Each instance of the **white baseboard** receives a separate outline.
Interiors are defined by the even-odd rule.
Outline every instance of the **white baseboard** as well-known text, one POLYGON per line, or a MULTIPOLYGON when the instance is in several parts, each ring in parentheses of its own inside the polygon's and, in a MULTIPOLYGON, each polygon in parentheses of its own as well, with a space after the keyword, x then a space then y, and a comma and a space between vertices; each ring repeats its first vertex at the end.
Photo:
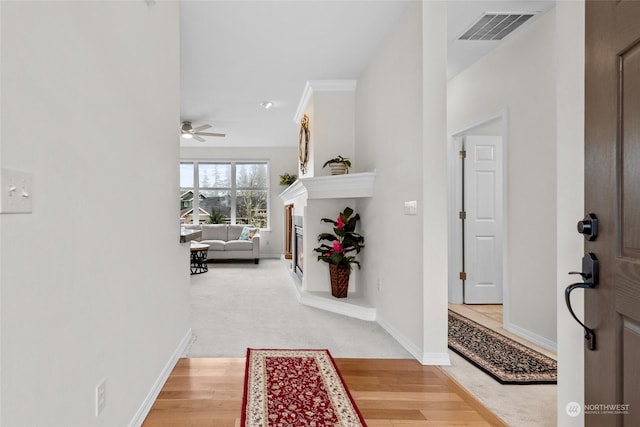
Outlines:
POLYGON ((417 360, 421 362, 422 356, 422 350, 402 334, 394 327, 383 318, 378 315, 376 320, 379 325, 386 331, 403 347, 417 360))
POLYGON ((557 343, 539 335, 528 330, 520 327, 511 323, 504 323, 504 329, 517 335, 539 346, 555 353, 557 353, 557 343))
POLYGON ((129 422, 129 427, 140 427, 144 421, 154 403, 162 388, 179 359, 184 353, 191 340, 192 334, 191 328, 190 327, 172 355, 163 368, 148 394, 130 423, 129 422))
POLYGON ((451 364, 448 352, 442 353, 426 353, 407 338, 388 322, 379 316, 377 318, 377 323, 384 329, 418 361, 423 365, 429 365, 448 366, 451 364))
POLYGON ((448 352, 444 353, 423 353, 421 363, 424 365, 449 366, 451 365, 450 357, 448 352))

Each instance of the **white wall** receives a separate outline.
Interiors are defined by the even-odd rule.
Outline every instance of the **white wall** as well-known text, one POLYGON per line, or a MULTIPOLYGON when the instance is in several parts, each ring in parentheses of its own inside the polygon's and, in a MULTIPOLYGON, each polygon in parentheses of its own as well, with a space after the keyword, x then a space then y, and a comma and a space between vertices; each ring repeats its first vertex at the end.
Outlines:
POLYGON ((360 290, 377 309, 378 321, 408 348, 417 359, 424 361, 425 353, 446 355, 446 218, 439 215, 446 210, 446 168, 446 142, 444 113, 446 80, 437 70, 440 65, 444 74, 445 45, 442 38, 423 46, 423 24, 433 26, 434 35, 445 29, 437 23, 446 12, 440 9, 441 4, 415 2, 408 7, 407 11, 386 38, 359 79, 356 91, 356 144, 354 169, 358 172, 377 171, 373 198, 358 200, 357 210, 362 216, 361 231, 365 238, 365 248, 360 254, 363 267, 359 278, 360 290), (418 215, 404 215, 404 201, 418 201, 418 215), (437 228, 434 239, 430 229, 425 229, 425 224, 437 228), (434 117, 424 117, 434 109, 440 111, 434 117), (445 180, 439 188, 443 170, 445 180), (436 219, 437 224, 429 223, 430 219, 436 219), (439 226, 445 237, 442 242, 439 226), (424 66, 430 69, 423 75, 424 66), (427 55, 434 61, 430 65, 427 55))
POLYGON ((448 92, 448 129, 450 134, 506 109, 509 117, 506 147, 507 154, 508 218, 508 273, 504 283, 508 290, 505 318, 507 328, 549 348, 554 348, 556 341, 556 196, 556 128, 555 11, 551 10, 511 37, 495 50, 449 81, 448 92))
POLYGON ((218 148, 206 147, 199 148, 193 147, 182 147, 180 151, 180 158, 184 160, 265 160, 269 162, 270 184, 270 230, 261 230, 260 241, 260 252, 262 257, 280 257, 284 252, 284 205, 278 196, 286 187, 279 184, 279 175, 286 173, 297 174, 298 164, 296 147, 264 148, 242 148, 222 147, 218 148))
POLYGON ((349 90, 341 91, 330 91, 314 90, 313 97, 313 114, 310 129, 313 140, 310 149, 313 153, 310 160, 313 164, 313 176, 330 176, 330 166, 323 168, 325 162, 340 155, 351 160, 353 165, 354 159, 354 92, 349 90))
POLYGON ((176 196, 178 182, 179 64, 178 2, 159 2, 151 8, 143 1, 127 2, 1 2, 1 166, 34 173, 33 214, 0 214, 1 239, 0 288, 1 298, 1 424, 7 426, 126 426, 132 421, 163 369, 188 333, 189 248, 179 245, 176 196), (98 417, 94 416, 96 385, 106 378, 106 410, 98 417))
MULTIPOLYGON (((558 380, 558 426, 579 427, 584 425, 584 416, 570 417, 565 410, 569 402, 577 402, 582 408, 584 401, 584 333, 580 326, 571 318, 564 301, 564 288, 574 281, 566 274, 570 271, 581 271, 581 259, 584 252, 584 238, 576 232, 576 222, 584 216, 584 64, 584 1, 559 1, 556 6, 557 114, 557 219, 557 280, 558 380)), ((583 294, 575 292, 572 296, 572 305, 579 318, 583 319, 583 294)))
POLYGON ((447 85, 446 76, 447 54, 446 23, 444 18, 447 13, 446 2, 424 2, 423 7, 423 110, 422 114, 423 132, 422 174, 423 188, 422 218, 423 224, 423 310, 424 338, 422 363, 449 365, 449 360, 447 344, 448 338, 448 314, 447 307, 448 275, 448 262, 447 149, 447 85))
POLYGON ((423 343, 422 308, 422 238, 423 228, 421 216, 407 216, 403 215, 404 201, 422 199, 422 27, 421 4, 415 3, 410 6, 376 53, 364 73, 360 76, 356 90, 356 140, 355 149, 357 161, 354 165, 355 172, 377 171, 373 198, 358 200, 356 211, 361 215, 361 232, 365 237, 365 247, 360 254, 362 267, 360 291, 376 306, 379 319, 384 323, 391 325, 417 349, 421 349, 423 343), (381 281, 381 290, 377 290, 377 281, 381 281))

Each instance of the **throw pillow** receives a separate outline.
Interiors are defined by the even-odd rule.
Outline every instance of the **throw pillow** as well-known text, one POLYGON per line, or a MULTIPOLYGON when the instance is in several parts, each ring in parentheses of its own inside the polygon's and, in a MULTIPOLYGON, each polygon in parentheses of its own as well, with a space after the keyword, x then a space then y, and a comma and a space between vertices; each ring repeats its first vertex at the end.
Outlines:
POLYGON ((260 229, 256 228, 252 228, 249 230, 248 237, 249 235, 249 240, 252 240, 255 235, 258 231, 260 229))
POLYGON ((240 235, 239 240, 252 240, 258 229, 257 228, 249 227, 244 227, 240 235))
POLYGON ((249 240, 249 235, 250 227, 244 227, 240 235, 239 240, 249 240))

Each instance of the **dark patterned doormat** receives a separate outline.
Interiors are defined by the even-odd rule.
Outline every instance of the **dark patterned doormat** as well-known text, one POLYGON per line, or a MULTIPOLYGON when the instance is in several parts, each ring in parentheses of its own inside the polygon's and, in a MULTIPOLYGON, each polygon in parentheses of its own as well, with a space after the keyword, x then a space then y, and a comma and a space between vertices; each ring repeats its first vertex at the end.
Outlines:
POLYGON ((557 362, 551 358, 481 325, 461 315, 449 310, 448 325, 448 347, 488 374, 502 384, 557 384, 557 362))

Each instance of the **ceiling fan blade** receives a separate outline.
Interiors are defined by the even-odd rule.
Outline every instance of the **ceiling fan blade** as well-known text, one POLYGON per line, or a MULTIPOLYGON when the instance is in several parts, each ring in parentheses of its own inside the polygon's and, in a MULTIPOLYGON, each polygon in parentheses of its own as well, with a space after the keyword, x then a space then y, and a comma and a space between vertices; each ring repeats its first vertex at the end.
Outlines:
POLYGON ((196 134, 193 134, 193 139, 194 139, 200 142, 205 142, 205 139, 201 137, 196 134))
POLYGON ((211 125, 205 124, 203 125, 201 125, 192 129, 192 132, 198 133, 199 132, 207 129, 211 127, 211 125))
POLYGON ((210 133, 198 132, 197 135, 211 136, 218 137, 226 137, 226 134, 222 133, 210 133))

